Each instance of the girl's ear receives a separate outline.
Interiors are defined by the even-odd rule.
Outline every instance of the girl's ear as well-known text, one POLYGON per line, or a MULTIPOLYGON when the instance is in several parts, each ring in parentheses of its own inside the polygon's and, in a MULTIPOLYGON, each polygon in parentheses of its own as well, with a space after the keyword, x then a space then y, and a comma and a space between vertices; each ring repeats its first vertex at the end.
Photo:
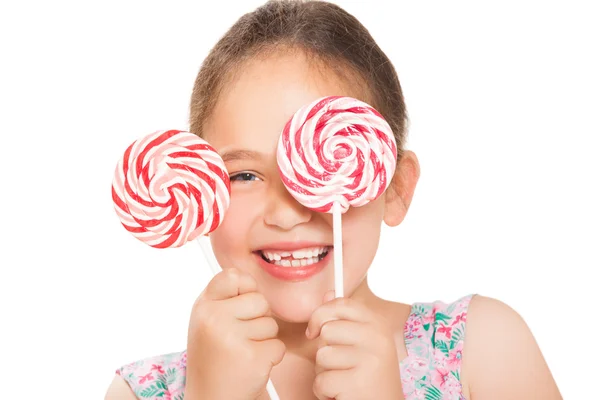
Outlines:
POLYGON ((411 151, 405 150, 397 166, 393 180, 385 193, 385 201, 384 222, 391 227, 399 225, 403 220, 410 206, 417 182, 420 176, 420 168, 418 160, 415 153, 411 151))

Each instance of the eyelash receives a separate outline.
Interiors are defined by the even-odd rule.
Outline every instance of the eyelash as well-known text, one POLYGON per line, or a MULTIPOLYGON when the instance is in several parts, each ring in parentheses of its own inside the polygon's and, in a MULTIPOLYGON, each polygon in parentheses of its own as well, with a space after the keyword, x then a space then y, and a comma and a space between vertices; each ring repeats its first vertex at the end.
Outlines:
POLYGON ((237 173, 230 175, 230 181, 235 182, 233 181, 246 182, 251 182, 259 179, 256 175, 250 172, 239 172, 241 173, 237 173), (251 179, 247 180, 243 179, 236 179, 243 176, 247 176, 246 177, 250 176, 255 178, 257 179, 251 179))

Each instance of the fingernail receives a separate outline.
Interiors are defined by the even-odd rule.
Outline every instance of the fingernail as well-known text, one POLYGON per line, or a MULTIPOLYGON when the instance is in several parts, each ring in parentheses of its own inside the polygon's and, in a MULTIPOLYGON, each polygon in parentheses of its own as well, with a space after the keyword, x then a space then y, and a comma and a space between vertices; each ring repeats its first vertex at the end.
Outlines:
POLYGON ((305 334, 307 338, 310 337, 310 332, 308 326, 305 332, 305 334))

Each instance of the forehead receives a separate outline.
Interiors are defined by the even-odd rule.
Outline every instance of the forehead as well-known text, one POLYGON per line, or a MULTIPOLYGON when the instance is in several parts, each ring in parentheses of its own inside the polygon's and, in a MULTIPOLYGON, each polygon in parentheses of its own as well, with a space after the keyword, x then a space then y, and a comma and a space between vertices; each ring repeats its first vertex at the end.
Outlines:
POLYGON ((310 60, 300 52, 274 55, 246 62, 232 81, 224 87, 216 106, 204 129, 204 137, 220 152, 232 149, 250 149, 268 153, 276 149, 278 139, 284 126, 294 113, 303 106, 320 97, 335 95, 349 96, 357 98, 361 97, 359 87, 352 88, 349 79, 344 79, 331 69, 326 67, 323 63, 310 60))

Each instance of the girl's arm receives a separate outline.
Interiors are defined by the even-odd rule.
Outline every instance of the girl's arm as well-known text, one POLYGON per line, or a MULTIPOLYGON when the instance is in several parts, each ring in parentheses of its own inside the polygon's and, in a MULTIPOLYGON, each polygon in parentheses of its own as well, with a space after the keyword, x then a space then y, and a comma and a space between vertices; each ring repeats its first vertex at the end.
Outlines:
POLYGON ((558 400, 562 397, 537 343, 527 325, 517 312, 505 304, 497 300, 482 296, 474 296, 468 309, 464 348, 463 371, 467 379, 471 400, 492 400, 497 399, 526 400, 535 399, 558 400))

